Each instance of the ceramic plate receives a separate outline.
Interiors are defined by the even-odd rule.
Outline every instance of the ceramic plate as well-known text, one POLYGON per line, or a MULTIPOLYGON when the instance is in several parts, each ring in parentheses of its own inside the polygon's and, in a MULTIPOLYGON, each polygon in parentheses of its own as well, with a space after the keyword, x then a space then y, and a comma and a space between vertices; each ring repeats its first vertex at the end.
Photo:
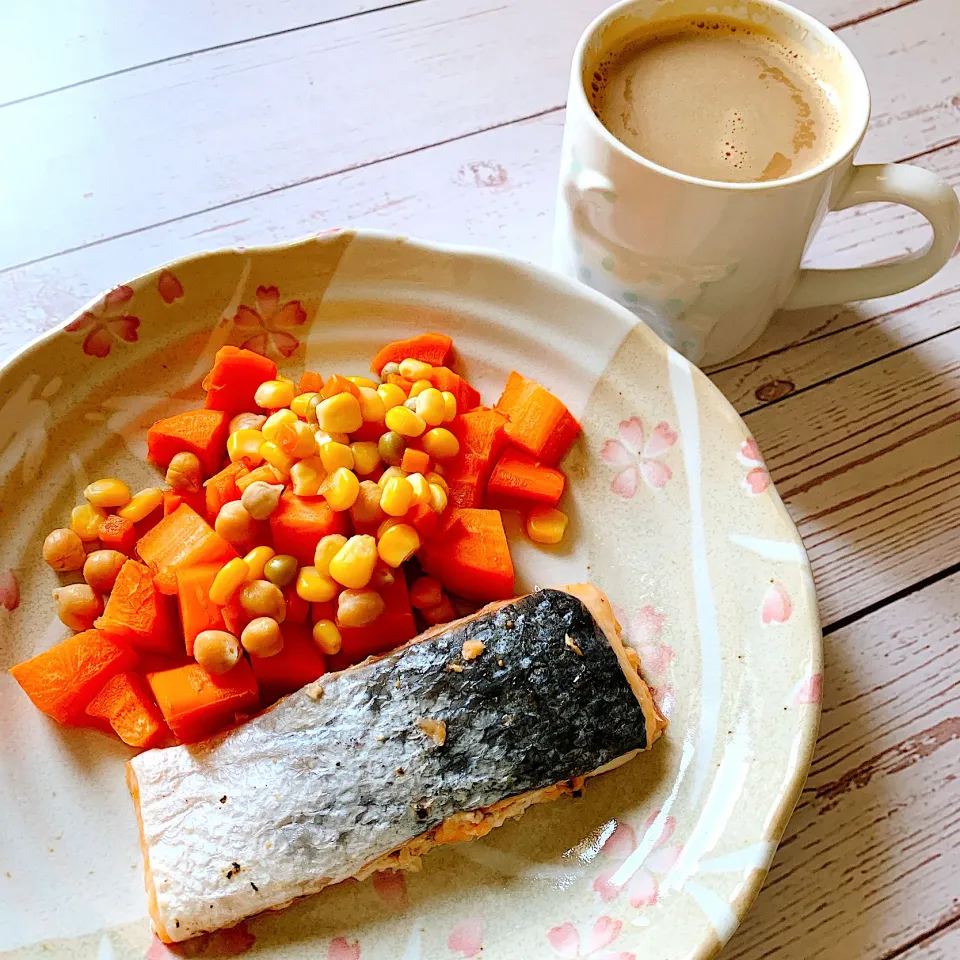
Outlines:
MULTIPOLYGON (((88 481, 108 474, 146 485, 157 478, 144 462, 146 429, 154 420, 201 404, 200 382, 222 344, 241 344, 277 358, 282 371, 362 372, 382 342, 432 328, 452 334, 466 375, 492 403, 514 366, 554 390, 581 420, 584 432, 565 462, 571 527, 560 548, 537 548, 512 531, 519 589, 590 579, 609 594, 670 726, 652 752, 588 784, 584 797, 542 805, 484 839, 430 853, 421 872, 350 883, 180 948, 186 956, 233 955, 249 948, 263 956, 341 960, 709 958, 727 939, 758 889, 806 774, 817 729, 821 683, 821 646, 812 579, 802 545, 742 421, 707 379, 619 306, 581 286, 500 255, 419 243, 373 232, 340 231, 285 246, 199 255, 117 287, 11 360, 0 374, 0 638, 0 668, 34 655, 65 636, 49 596, 57 578, 39 559, 43 537, 66 518, 88 481)), ((134 820, 122 773, 128 749, 92 731, 61 729, 34 710, 5 671, 0 675, 0 821, 0 949, 18 957, 162 960, 170 952, 150 936, 134 820)))

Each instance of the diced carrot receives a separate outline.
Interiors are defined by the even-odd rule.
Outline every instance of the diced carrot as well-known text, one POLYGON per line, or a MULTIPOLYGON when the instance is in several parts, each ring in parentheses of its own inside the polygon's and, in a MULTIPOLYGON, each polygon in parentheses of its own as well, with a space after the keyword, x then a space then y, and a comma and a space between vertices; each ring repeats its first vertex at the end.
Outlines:
POLYGON ((298 394, 311 393, 320 393, 324 385, 324 379, 320 373, 305 370, 301 374, 298 384, 298 394))
POLYGON ((230 416, 243 412, 252 412, 258 409, 254 394, 261 383, 275 379, 277 374, 276 364, 271 360, 251 351, 227 345, 217 352, 213 369, 204 381, 204 386, 207 391, 205 408, 224 411, 230 416))
POLYGON ((251 619, 239 602, 239 594, 234 594, 224 606, 221 611, 224 624, 226 630, 239 638, 243 629, 251 619))
POLYGON ((327 379, 321 392, 321 396, 326 399, 343 392, 348 392, 359 399, 361 397, 359 387, 345 377, 335 373, 327 379))
POLYGON ((389 374, 386 378, 385 382, 394 384, 400 386, 408 395, 414 383, 398 374, 389 374))
POLYGON ((163 519, 148 533, 137 542, 137 550, 142 560, 149 566, 160 591, 170 595, 176 592, 176 574, 179 569, 205 563, 224 563, 237 555, 232 546, 216 534, 210 525, 186 504, 182 504, 175 512, 163 519))
POLYGON ((106 720, 123 742, 133 747, 146 749, 158 746, 166 739, 170 732, 159 709, 155 703, 143 675, 131 672, 126 672, 115 675, 107 682, 86 708, 87 716, 106 720))
POLYGON ((187 654, 192 657, 194 644, 197 635, 204 630, 224 630, 225 626, 221 608, 209 599, 209 590, 222 564, 202 564, 178 570, 176 576, 179 608, 187 654))
POLYGON ((314 624, 323 619, 334 621, 336 618, 336 604, 333 600, 332 601, 316 602, 311 603, 311 621, 314 624))
POLYGON ((284 479, 270 464, 262 464, 245 474, 241 474, 235 477, 235 482, 241 496, 247 486, 254 482, 260 481, 272 484, 284 483, 284 479))
MULTIPOLYGON (((342 639, 342 647, 339 653, 329 659, 330 669, 341 670, 372 655, 386 652, 414 637, 417 631, 405 578, 399 569, 393 584, 380 591, 386 605, 386 610, 376 621, 364 627, 339 627, 342 639)), ((314 622, 319 619, 314 611, 314 622)))
POLYGON ((503 393, 495 408, 507 416, 509 421, 504 429, 508 442, 520 448, 541 462, 551 466, 555 465, 567 451, 580 430, 579 425, 561 401, 539 384, 514 371, 510 375, 503 393))
POLYGON ((176 510, 182 503, 186 503, 190 508, 202 515, 206 513, 206 492, 202 489, 195 492, 181 492, 170 490, 164 490, 163 509, 163 516, 168 516, 176 510))
POLYGON ((419 503, 410 508, 403 518, 403 522, 412 525, 417 531, 423 540, 429 539, 436 535, 440 518, 436 511, 426 504, 419 503))
POLYGON ((408 473, 419 473, 424 474, 428 472, 430 461, 429 455, 425 452, 411 447, 407 447, 404 452, 401 462, 400 467, 408 473))
POLYGON ((135 525, 131 520, 111 514, 105 519, 100 529, 100 539, 104 548, 117 550, 129 556, 133 553, 137 543, 138 535, 135 525))
POLYGON ((208 479, 204 484, 206 516, 209 523, 213 524, 220 510, 225 503, 240 499, 242 492, 238 486, 238 479, 247 475, 250 471, 244 463, 238 461, 229 465, 208 479))
POLYGON ((215 473, 224 455, 230 417, 227 412, 220 410, 193 410, 158 421, 148 430, 148 458, 162 468, 166 468, 174 455, 180 452, 191 452, 199 458, 205 476, 215 473))
POLYGON ((282 495, 278 506, 270 517, 270 525, 274 540, 274 549, 280 554, 291 554, 303 565, 312 565, 317 544, 322 537, 331 534, 349 534, 347 512, 334 512, 323 497, 299 497, 287 489, 282 495))
POLYGON ((559 500, 565 485, 565 475, 559 470, 539 463, 527 454, 510 449, 501 456, 489 478, 485 502, 491 506, 521 506, 536 503, 555 505, 559 500))
POLYGON ((170 598, 160 593, 155 584, 150 568, 133 560, 127 560, 121 568, 102 615, 94 622, 97 628, 125 641, 137 649, 149 650, 167 655, 176 655, 183 647, 170 598))
POLYGON ((92 629, 76 634, 44 652, 10 668, 10 673, 38 709, 60 723, 85 725, 90 722, 85 713, 86 706, 107 680, 119 673, 134 668, 137 662, 137 654, 129 645, 98 630, 92 629))
POLYGON ((458 596, 482 602, 513 597, 514 570, 500 512, 496 510, 452 508, 444 514, 439 532, 435 538, 425 543, 418 554, 423 570, 441 582, 445 588, 458 596))
MULTIPOLYGON (((350 434, 351 442, 357 442, 378 441, 381 435, 388 431, 383 421, 364 421, 359 429, 350 434)), ((369 476, 363 478, 369 480, 369 476)))
POLYGON ((291 622, 297 624, 305 623, 310 613, 310 603, 299 596, 296 590, 296 582, 295 580, 282 589, 286 605, 286 613, 285 622, 291 622))
POLYGON ((458 454, 450 462, 446 475, 449 486, 449 500, 454 506, 477 507, 482 503, 489 475, 505 444, 504 429, 508 418, 494 410, 484 409, 466 413, 457 417, 451 428, 461 445, 458 454))
POLYGON ((277 655, 265 658, 251 657, 251 664, 260 692, 262 705, 266 706, 283 696, 292 693, 326 673, 326 659, 313 640, 310 627, 285 620, 281 626, 284 647, 277 655))
POLYGON ((259 696, 255 678, 248 661, 242 658, 231 670, 219 676, 211 674, 195 662, 169 670, 147 674, 147 681, 169 727, 181 743, 192 743, 212 734, 234 721, 235 713, 254 713, 259 707, 259 696))
POLYGON ((437 367, 430 376, 431 381, 437 389, 453 393, 456 399, 458 412, 463 413, 470 411, 480 405, 481 399, 480 393, 462 378, 445 367, 437 367))
POLYGON ((408 358, 416 359, 434 366, 447 365, 452 356, 453 342, 449 336, 437 333, 425 333, 407 339, 394 341, 385 345, 375 356, 371 364, 371 370, 379 375, 386 363, 393 362, 399 363, 408 358))

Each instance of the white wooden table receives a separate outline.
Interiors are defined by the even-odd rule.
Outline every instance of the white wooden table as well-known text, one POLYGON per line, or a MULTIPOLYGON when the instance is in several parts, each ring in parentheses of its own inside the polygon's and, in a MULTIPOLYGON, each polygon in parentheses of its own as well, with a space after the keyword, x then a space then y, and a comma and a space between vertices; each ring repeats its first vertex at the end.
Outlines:
MULTIPOLYGON (((568 68, 576 37, 607 0, 84 0, 4 0, 0 14, 0 352, 4 356, 62 319, 98 291, 160 262, 205 248, 276 241, 341 224, 380 227, 430 239, 475 243, 546 263, 568 68)), ((727 958, 935 960, 960 957, 960 779, 960 688, 953 672, 960 668, 960 256, 918 289, 888 299, 783 316, 748 353, 709 372, 752 428, 807 546, 816 573, 826 644, 826 685, 820 744, 809 781, 759 899, 724 954, 727 958)), ((960 182, 959 0, 801 0, 799 5, 837 29, 863 62, 873 93, 873 118, 860 160, 909 160, 960 182)), ((812 255, 819 264, 850 265, 892 257, 924 241, 925 226, 906 209, 876 206, 829 218, 812 255)))

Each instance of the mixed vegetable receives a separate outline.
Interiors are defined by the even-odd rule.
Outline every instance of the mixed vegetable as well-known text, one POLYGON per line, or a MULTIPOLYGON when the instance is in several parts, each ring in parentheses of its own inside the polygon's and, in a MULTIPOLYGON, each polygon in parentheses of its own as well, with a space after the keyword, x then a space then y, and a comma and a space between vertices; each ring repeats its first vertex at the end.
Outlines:
POLYGON ((388 344, 375 355, 371 369, 378 379, 304 372, 297 383, 279 374, 273 360, 233 346, 222 347, 205 382, 206 406, 159 421, 148 432, 148 458, 165 472, 165 484, 133 493, 121 479, 107 478, 89 484, 67 527, 52 531, 42 546, 46 563, 61 574, 82 573, 83 583, 64 583, 53 592, 59 618, 77 634, 10 671, 38 709, 63 724, 98 727, 136 748, 195 741, 244 718, 324 674, 385 652, 414 637, 423 626, 444 623, 488 601, 514 596, 514 571, 500 510, 522 509, 530 538, 543 544, 560 542, 568 519, 556 508, 566 481, 557 465, 580 429, 562 402, 539 384, 513 372, 495 408, 481 406, 480 393, 450 368, 454 344, 445 334, 429 333, 388 344))

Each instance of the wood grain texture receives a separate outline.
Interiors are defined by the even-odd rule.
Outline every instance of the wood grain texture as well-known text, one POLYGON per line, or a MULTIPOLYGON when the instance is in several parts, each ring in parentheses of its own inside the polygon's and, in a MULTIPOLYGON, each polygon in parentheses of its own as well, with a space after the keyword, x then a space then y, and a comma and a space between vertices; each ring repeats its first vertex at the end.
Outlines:
POLYGON ((896 955, 899 960, 955 960, 960 954, 960 919, 948 923, 946 926, 896 955))
MULTIPOLYGON (((960 574, 913 594, 825 638, 825 688, 820 738, 811 773, 759 897, 722 956, 728 960, 890 960, 901 946, 958 916, 956 874, 960 844, 960 782, 954 774, 960 758, 960 689, 955 678, 960 665, 960 574)), ((956 957, 956 933, 904 954, 910 960, 956 957)))

